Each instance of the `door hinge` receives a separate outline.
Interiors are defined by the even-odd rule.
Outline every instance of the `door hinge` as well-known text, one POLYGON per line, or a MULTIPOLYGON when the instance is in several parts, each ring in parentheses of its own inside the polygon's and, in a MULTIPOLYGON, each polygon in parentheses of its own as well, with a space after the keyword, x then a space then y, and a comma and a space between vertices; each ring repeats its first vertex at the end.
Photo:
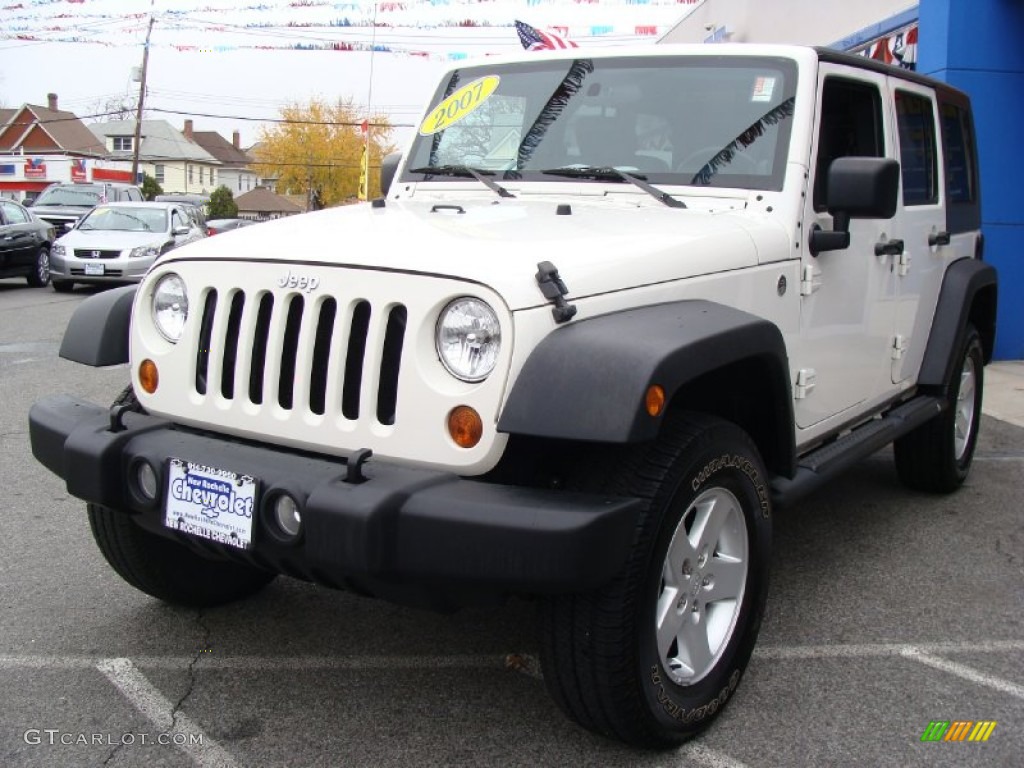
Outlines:
POLYGON ((898 276, 905 276, 909 273, 911 260, 911 256, 908 252, 904 251, 896 256, 895 263, 896 271, 898 276))
POLYGON ((794 399, 805 399, 816 386, 816 373, 815 369, 800 369, 797 374, 794 395, 794 399))
POLYGON ((803 266, 801 274, 800 291, 800 296, 809 296, 820 288, 822 284, 820 279, 821 271, 815 269, 814 265, 807 264, 803 266))
POLYGON ((891 356, 893 360, 901 360, 907 347, 908 342, 907 338, 899 334, 894 336, 891 351, 891 356))

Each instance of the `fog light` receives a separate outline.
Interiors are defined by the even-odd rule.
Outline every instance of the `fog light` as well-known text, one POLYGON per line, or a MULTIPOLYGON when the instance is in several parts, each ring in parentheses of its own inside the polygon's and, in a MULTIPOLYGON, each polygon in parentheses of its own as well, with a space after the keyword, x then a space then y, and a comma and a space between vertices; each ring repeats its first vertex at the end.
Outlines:
POLYGON ((155 470, 148 462, 141 462, 138 466, 136 472, 136 480, 138 488, 143 497, 151 501, 157 499, 158 489, 158 482, 155 470))
POLYGON ((140 365, 138 373, 140 384, 145 392, 152 394, 156 391, 159 381, 158 371, 155 363, 149 359, 144 359, 140 365))
POLYGON ((274 501, 274 514, 277 525, 281 532, 291 538, 297 537, 301 530, 301 516, 298 505, 290 495, 282 494, 274 501))
POLYGON ((478 413, 472 408, 467 406, 457 406, 448 414, 448 431, 453 441, 459 446, 467 449, 475 447, 482 438, 483 430, 482 420, 478 413))

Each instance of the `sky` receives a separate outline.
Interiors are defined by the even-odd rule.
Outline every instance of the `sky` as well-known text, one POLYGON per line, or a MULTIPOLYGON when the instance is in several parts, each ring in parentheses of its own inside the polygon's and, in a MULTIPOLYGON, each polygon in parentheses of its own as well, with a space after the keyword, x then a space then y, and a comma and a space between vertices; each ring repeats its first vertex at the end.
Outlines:
POLYGON ((654 43, 701 0, 408 0, 391 2, 314 0, 3 0, 0 10, 0 106, 11 108, 26 103, 46 105, 48 93, 57 93, 59 107, 76 113, 86 122, 107 102, 138 98, 139 84, 132 79, 141 67, 148 19, 154 17, 147 72, 146 119, 164 119, 181 130, 185 119, 193 119, 194 131, 214 130, 230 140, 233 130, 239 130, 243 148, 256 142, 265 120, 279 117, 281 107, 314 99, 351 100, 362 110, 385 114, 397 128, 391 139, 400 146, 407 139, 442 73, 466 59, 523 51, 512 23, 516 18, 544 30, 555 28, 583 48, 654 43))

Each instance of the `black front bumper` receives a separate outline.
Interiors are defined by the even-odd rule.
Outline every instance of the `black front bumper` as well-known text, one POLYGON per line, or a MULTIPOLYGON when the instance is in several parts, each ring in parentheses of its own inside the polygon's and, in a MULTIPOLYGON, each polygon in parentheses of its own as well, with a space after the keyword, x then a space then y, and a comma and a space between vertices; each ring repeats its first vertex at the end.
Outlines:
POLYGON ((145 414, 125 413, 121 431, 112 431, 109 410, 66 395, 38 400, 29 415, 32 450, 37 460, 66 481, 70 495, 131 515, 140 526, 212 556, 239 559, 275 571, 336 586, 353 586, 381 595, 411 584, 420 589, 469 588, 487 593, 568 593, 590 590, 607 582, 625 562, 641 500, 508 486, 460 478, 451 473, 372 460, 363 467, 364 483, 348 483, 345 460, 296 452, 184 428, 145 414), (164 494, 170 457, 255 476, 259 485, 252 546, 245 551, 183 534, 163 526, 163 500, 147 501, 136 487, 136 469, 142 460, 156 468, 164 494), (295 542, 286 543, 275 533, 268 501, 284 490, 302 504, 303 531, 295 542))

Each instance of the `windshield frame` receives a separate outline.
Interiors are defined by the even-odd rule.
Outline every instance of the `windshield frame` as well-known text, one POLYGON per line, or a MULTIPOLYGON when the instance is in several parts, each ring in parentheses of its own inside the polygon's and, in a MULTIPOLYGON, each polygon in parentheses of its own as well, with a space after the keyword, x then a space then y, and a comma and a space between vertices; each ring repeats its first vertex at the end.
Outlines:
MULTIPOLYGON (((773 96, 763 100, 764 110, 754 109, 760 99, 752 96, 747 104, 734 101, 747 112, 725 113, 731 134, 714 133, 717 144, 700 147, 709 155, 693 168, 672 167, 667 161, 652 162, 653 169, 627 163, 613 166, 658 186, 684 186, 702 188, 736 188, 761 191, 782 191, 796 116, 796 99, 799 88, 800 66, 796 58, 784 55, 717 55, 711 52, 685 55, 605 56, 528 60, 498 63, 484 62, 448 71, 442 79, 417 130, 447 97, 464 86, 495 75, 505 82, 519 74, 549 73, 553 83, 563 74, 563 82, 553 89, 546 108, 556 101, 553 116, 536 101, 525 109, 518 139, 519 149, 505 168, 463 160, 458 161, 498 181, 565 182, 567 178, 542 173, 547 169, 575 164, 554 162, 542 167, 530 157, 523 164, 524 144, 539 144, 546 140, 570 144, 566 137, 573 120, 578 120, 585 102, 581 97, 602 74, 616 73, 621 81, 628 78, 628 70, 637 69, 637 90, 659 91, 642 78, 664 72, 663 82, 672 82, 674 69, 761 70, 782 77, 773 96), (765 155, 757 172, 743 172, 735 157, 767 135, 777 123, 774 149, 769 142, 759 154, 765 155), (573 81, 571 68, 586 61, 582 77, 578 70, 573 81), (577 114, 571 117, 567 101, 578 100, 571 110, 577 114), (535 133, 538 123, 544 122, 539 136, 535 133)), ((455 129, 459 120, 430 135, 418 131, 407 152, 398 181, 406 183, 466 184, 463 178, 412 172, 414 168, 448 163, 448 158, 438 157, 438 146, 446 132, 455 129)), ((663 109, 666 114, 683 115, 692 122, 695 116, 684 98, 663 109)), ((572 183, 610 183, 608 178, 573 178, 572 183)), ((683 137, 691 129, 677 120, 669 126, 683 137)), ((653 101, 648 97, 631 108, 646 113, 653 101)), ((493 94, 504 96, 500 83, 493 94)), ((595 165, 580 157, 579 165, 595 165)), ((659 153, 636 151, 636 155, 659 153)), ((612 115, 615 107, 605 107, 612 115)))

